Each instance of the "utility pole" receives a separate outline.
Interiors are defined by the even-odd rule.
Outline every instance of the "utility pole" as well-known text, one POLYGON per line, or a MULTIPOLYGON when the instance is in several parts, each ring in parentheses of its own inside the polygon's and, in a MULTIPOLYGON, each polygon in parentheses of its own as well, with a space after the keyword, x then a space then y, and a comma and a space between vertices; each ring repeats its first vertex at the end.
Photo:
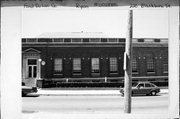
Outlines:
POLYGON ((124 108, 124 112, 127 113, 131 113, 131 92, 132 88, 131 90, 132 84, 132 69, 131 65, 132 59, 132 33, 133 35, 132 30, 133 16, 133 12, 134 11, 130 10, 128 12, 128 23, 127 30, 126 43, 124 57, 124 67, 125 75, 124 79, 125 77, 124 81, 125 79, 124 87, 125 85, 124 90, 124 103, 125 101, 124 105, 125 103, 124 108))

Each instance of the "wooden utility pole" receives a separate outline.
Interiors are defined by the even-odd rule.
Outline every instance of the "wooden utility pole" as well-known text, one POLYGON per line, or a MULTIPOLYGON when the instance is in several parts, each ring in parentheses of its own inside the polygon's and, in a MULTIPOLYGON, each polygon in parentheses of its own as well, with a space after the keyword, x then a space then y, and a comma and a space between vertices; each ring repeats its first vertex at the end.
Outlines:
POLYGON ((124 81, 125 79, 124 90, 124 100, 125 98, 124 103, 125 101, 124 105, 125 103, 124 108, 124 112, 127 113, 131 113, 131 92, 132 88, 131 90, 132 84, 132 69, 131 65, 132 59, 132 33, 133 35, 132 30, 133 15, 133 11, 131 10, 129 10, 128 15, 128 23, 127 30, 126 43, 124 57, 124 65, 125 77, 124 81))

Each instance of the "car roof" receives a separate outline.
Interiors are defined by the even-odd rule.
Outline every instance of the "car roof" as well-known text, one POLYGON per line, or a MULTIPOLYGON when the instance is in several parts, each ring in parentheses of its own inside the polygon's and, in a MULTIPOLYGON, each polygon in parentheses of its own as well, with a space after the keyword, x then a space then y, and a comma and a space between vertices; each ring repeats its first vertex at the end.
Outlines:
POLYGON ((137 82, 138 84, 141 83, 152 84, 153 84, 153 83, 146 81, 141 81, 137 82))
POLYGON ((157 86, 155 84, 147 81, 140 81, 138 82, 137 83, 137 84, 142 83, 153 84, 151 85, 157 86))

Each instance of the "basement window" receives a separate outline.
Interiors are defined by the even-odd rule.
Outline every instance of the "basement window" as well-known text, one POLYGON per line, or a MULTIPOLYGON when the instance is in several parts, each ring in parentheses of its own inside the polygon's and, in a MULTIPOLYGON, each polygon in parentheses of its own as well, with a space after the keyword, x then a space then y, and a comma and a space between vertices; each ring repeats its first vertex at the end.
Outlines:
POLYGON ((138 39, 138 42, 144 42, 144 39, 138 39))
POLYGON ((63 38, 56 38, 55 37, 54 42, 64 42, 63 38))
POLYGON ((154 42, 160 42, 160 39, 154 39, 154 42))

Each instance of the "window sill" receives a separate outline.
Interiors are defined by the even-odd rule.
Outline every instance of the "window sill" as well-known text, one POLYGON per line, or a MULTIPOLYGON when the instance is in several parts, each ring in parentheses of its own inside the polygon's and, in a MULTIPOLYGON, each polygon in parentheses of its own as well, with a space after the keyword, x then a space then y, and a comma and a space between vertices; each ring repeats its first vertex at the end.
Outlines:
POLYGON ((155 72, 147 72, 147 74, 155 74, 155 72))
POLYGON ((110 74, 118 74, 118 72, 110 72, 110 74))
POLYGON ((167 74, 168 74, 168 71, 165 71, 162 73, 167 74))
POLYGON ((132 72, 132 74, 140 74, 137 72, 132 72))
POLYGON ((100 76, 100 73, 91 73, 92 76, 100 76))
POLYGON ((64 74, 60 73, 55 73, 52 75, 56 75, 61 76, 64 74))
POLYGON ((79 73, 73 73, 73 76, 81 76, 83 74, 79 73))

